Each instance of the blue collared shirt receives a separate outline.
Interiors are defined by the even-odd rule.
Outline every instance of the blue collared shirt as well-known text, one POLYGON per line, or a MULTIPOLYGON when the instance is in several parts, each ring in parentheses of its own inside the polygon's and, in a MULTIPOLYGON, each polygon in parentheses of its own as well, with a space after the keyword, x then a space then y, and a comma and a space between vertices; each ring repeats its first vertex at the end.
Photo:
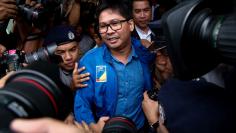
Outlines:
POLYGON ((127 64, 124 64, 119 61, 113 57, 112 63, 114 67, 117 74, 118 80, 118 98, 117 103, 116 110, 115 114, 118 116, 125 116, 132 119, 135 122, 138 129, 142 127, 144 124, 144 120, 145 122, 144 116, 141 105, 142 99, 143 101, 144 83, 143 72, 142 67, 137 55, 136 54, 134 49, 132 46, 132 50, 130 55, 129 55, 127 64))
MULTIPOLYGON (((80 60, 79 67, 85 66, 86 70, 81 73, 90 72, 91 80, 85 81, 88 86, 84 88, 77 90, 75 98, 74 112, 76 120, 79 122, 84 121, 88 124, 97 122, 98 119, 103 116, 107 116, 111 117, 115 116, 118 97, 118 76, 115 69, 114 65, 112 63, 113 58, 106 45, 103 44, 101 47, 88 51, 80 60), (106 82, 96 82, 97 76, 97 71, 96 66, 106 66, 106 74, 105 79, 102 80, 106 82)), ((154 60, 155 54, 150 54, 147 49, 143 46, 139 40, 132 38, 132 45, 135 52, 138 56, 138 60, 139 60, 142 67, 142 76, 141 76, 144 80, 144 85, 143 89, 148 90, 152 88, 152 81, 149 68, 149 64, 154 60)), ((141 127, 144 117, 141 106, 141 100, 135 98, 135 103, 140 103, 140 106, 134 108, 139 110, 136 117, 131 117, 139 126, 137 127, 141 127)), ((132 61, 137 59, 132 57, 132 61)), ((134 75, 138 75, 135 72, 134 75)), ((130 102, 133 104, 131 100, 130 102)), ((139 93, 134 93, 137 94, 139 93)))

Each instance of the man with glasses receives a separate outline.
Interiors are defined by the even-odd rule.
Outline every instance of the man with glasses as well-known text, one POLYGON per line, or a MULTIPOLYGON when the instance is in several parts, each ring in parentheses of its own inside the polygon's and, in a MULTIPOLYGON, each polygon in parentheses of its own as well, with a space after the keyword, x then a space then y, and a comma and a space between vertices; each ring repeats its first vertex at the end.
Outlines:
POLYGON ((91 50, 83 56, 79 63, 80 66, 85 66, 86 68, 85 72, 90 72, 90 80, 83 82, 89 86, 77 90, 75 98, 74 111, 76 120, 80 122, 85 121, 96 132, 101 132, 106 120, 110 117, 119 116, 124 116, 133 120, 140 132, 147 132, 144 127, 145 123, 145 117, 141 105, 143 97, 143 92, 152 88, 152 82, 149 68, 149 64, 155 56, 150 55, 146 48, 142 46, 140 41, 131 38, 131 33, 134 28, 134 24, 131 11, 129 13, 129 6, 121 1, 113 1, 113 3, 103 2, 98 8, 97 15, 99 24, 98 29, 104 43, 101 47, 91 50), (107 115, 108 117, 102 117, 107 115))

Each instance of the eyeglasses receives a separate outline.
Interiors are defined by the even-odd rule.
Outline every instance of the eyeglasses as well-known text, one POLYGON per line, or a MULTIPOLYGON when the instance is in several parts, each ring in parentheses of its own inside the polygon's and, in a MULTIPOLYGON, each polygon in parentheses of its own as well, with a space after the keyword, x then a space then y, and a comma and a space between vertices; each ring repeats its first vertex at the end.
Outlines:
POLYGON ((162 47, 152 50, 149 52, 154 53, 161 52, 163 55, 168 56, 167 47, 168 46, 162 46, 162 47))
POLYGON ((108 27, 109 27, 114 31, 120 30, 122 27, 122 23, 130 20, 126 19, 124 20, 114 20, 110 22, 112 23, 108 24, 99 24, 99 33, 102 34, 107 32, 108 31, 108 27))

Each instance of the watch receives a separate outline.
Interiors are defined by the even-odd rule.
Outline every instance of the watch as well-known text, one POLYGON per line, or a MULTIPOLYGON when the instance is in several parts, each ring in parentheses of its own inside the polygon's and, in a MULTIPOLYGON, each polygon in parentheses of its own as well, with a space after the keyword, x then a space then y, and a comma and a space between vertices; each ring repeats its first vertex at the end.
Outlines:
POLYGON ((157 129, 159 126, 159 120, 156 121, 156 122, 150 125, 150 128, 155 129, 157 129))

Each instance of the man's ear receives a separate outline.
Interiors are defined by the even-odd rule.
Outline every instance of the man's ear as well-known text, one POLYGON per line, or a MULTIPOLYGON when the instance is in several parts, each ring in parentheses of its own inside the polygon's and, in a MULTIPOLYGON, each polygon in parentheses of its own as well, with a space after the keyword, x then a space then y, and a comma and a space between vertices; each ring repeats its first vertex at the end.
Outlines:
POLYGON ((134 23, 133 19, 130 19, 128 22, 130 26, 130 31, 132 32, 134 29, 134 23))

